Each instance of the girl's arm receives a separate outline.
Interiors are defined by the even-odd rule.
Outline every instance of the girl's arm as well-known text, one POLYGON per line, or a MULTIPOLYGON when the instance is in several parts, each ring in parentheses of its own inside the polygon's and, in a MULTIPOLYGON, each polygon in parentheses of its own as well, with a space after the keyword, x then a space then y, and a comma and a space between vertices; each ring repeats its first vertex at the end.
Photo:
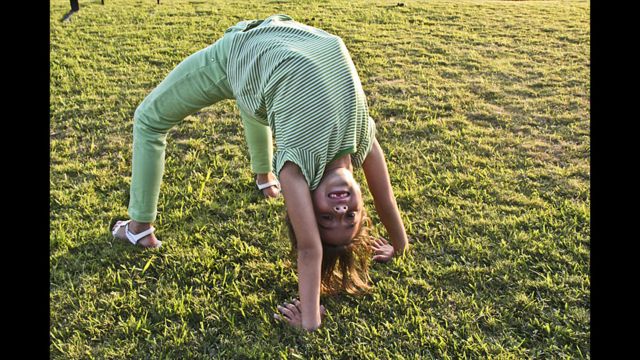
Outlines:
POLYGON ((322 247, 310 193, 307 183, 298 166, 287 161, 280 172, 280 181, 288 215, 292 224, 297 241, 297 262, 301 313, 302 317, 301 326, 305 329, 311 331, 319 327, 321 322, 320 307, 320 294, 322 247))
POLYGON ((408 246, 408 239, 405 230, 391 185, 387 167, 383 152, 376 138, 374 138, 373 145, 362 166, 369 189, 373 197, 375 207, 381 221, 385 227, 389 236, 395 253, 401 254, 408 246))

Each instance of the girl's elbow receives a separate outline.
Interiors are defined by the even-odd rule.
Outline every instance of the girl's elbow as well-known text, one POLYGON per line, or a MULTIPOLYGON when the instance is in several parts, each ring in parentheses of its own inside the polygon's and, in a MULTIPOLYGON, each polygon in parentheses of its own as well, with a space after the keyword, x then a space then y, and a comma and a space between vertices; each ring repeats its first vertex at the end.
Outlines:
POLYGON ((306 245, 301 245, 303 246, 298 245, 297 252, 299 260, 300 259, 310 259, 321 258, 322 254, 322 247, 318 244, 310 244, 306 245))

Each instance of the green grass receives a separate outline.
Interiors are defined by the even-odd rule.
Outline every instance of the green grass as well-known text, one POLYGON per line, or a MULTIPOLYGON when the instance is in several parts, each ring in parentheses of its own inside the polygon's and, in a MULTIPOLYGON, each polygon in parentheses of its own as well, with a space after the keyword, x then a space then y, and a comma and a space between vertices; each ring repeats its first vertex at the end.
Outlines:
MULTIPOLYGON (((80 1, 81 9, 68 24, 58 21, 69 8, 68 0, 50 1, 50 140, 50 316, 51 354, 54 359, 276 358, 289 359, 349 358, 366 359, 590 359, 590 7, 588 1, 404 1, 400 8, 395 1, 226 1, 136 0, 80 1), (218 39, 226 28, 243 19, 261 18, 280 12, 343 37, 360 75, 387 159, 394 189, 412 243, 411 254, 388 264, 372 264, 373 292, 360 298, 341 295, 322 299, 329 312, 320 330, 306 335, 272 321, 276 305, 297 295, 297 281, 283 227, 284 200, 266 201, 255 191, 237 109, 233 100, 220 103, 189 117, 170 133, 156 228, 164 244, 160 251, 144 251, 111 239, 110 224, 127 216, 133 110, 180 60, 218 39)), ((375 220, 371 196, 365 191, 365 200, 375 220)), ((375 230, 386 235, 379 222, 375 230)))

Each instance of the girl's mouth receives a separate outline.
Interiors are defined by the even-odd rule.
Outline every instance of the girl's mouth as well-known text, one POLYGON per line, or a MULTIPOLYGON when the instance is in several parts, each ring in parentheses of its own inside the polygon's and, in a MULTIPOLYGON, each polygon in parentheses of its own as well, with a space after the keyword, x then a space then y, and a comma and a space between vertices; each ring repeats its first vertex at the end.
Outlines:
POLYGON ((336 191, 328 193, 328 197, 331 199, 339 200, 348 198, 350 195, 351 194, 347 191, 336 191))

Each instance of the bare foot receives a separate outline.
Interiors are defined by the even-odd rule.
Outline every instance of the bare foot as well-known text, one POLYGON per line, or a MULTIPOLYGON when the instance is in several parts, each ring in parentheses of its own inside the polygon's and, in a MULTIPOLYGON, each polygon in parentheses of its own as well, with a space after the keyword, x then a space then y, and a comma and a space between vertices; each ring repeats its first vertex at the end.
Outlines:
MULTIPOLYGON (((270 172, 265 174, 257 174, 256 180, 258 184, 264 184, 273 181, 277 180, 273 173, 270 172)), ((275 198, 280 195, 280 191, 279 186, 271 186, 262 190, 265 197, 270 198, 275 198)))
MULTIPOLYGON (((152 233, 138 240, 136 244, 145 248, 155 248, 159 247, 161 243, 156 237, 154 233, 152 233)), ((129 232, 135 235, 140 233, 150 228, 152 224, 146 223, 139 223, 132 220, 128 225, 129 232)), ((125 233, 126 229, 125 230, 126 226, 120 226, 118 230, 114 236, 119 239, 125 241, 130 242, 125 233)), ((120 222, 116 222, 116 223, 112 229, 112 231, 116 229, 120 222)))

